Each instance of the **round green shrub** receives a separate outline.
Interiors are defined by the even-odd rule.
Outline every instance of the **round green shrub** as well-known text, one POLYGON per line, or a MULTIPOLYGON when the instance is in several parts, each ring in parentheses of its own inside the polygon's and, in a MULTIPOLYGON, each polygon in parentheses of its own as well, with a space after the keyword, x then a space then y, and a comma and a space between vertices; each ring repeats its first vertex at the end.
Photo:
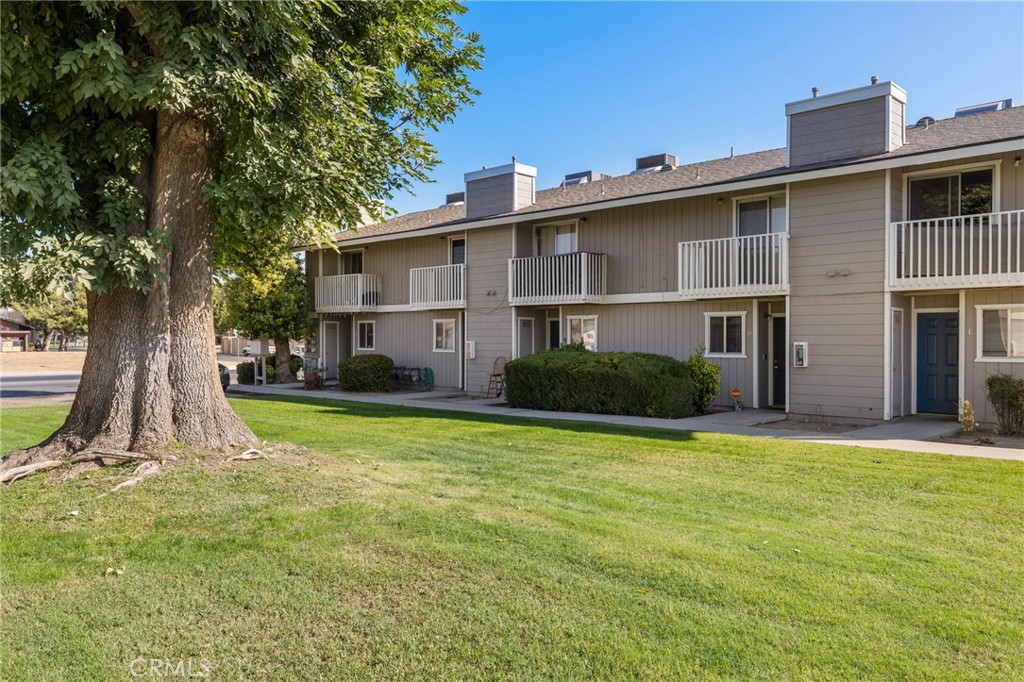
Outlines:
POLYGON ((693 406, 695 414, 707 414, 721 390, 721 368, 717 365, 708 361, 704 354, 704 347, 698 347, 693 354, 685 362, 690 371, 693 384, 693 406))
POLYGON ((240 362, 236 367, 236 377, 239 384, 253 385, 255 381, 255 363, 252 361, 246 361, 244 362, 240 362))
POLYGON ((987 377, 985 384, 988 398, 996 413, 999 433, 1012 436, 1024 436, 1024 379, 1017 378, 1005 373, 998 373, 987 377))
POLYGON ((385 392, 390 391, 394 362, 390 357, 380 354, 359 354, 351 357, 341 362, 338 366, 338 377, 339 387, 343 390, 361 392, 385 392))

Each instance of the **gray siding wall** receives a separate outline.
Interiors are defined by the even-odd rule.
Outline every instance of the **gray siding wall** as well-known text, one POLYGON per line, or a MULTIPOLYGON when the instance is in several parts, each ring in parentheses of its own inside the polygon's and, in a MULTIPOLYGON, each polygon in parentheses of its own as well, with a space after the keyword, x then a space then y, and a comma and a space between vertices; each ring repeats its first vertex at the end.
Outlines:
MULTIPOLYGON (((579 250, 607 254, 607 294, 675 291, 678 286, 678 242, 731 237, 735 235, 733 198, 746 196, 751 193, 723 193, 709 196, 666 201, 585 213, 586 221, 579 223, 577 241, 579 250)), ((519 226, 517 234, 517 255, 533 256, 532 238, 535 223, 525 223, 519 226)), ((757 191, 757 195, 786 191, 785 187, 781 185, 757 191)))
POLYGON ((870 99, 790 116, 789 127, 790 165, 795 166, 870 155, 884 152, 887 140, 891 133, 890 123, 886 118, 886 97, 878 97, 870 99))
POLYGON ((461 311, 450 310, 446 311, 424 311, 393 313, 363 313, 343 317, 341 333, 355 340, 353 319, 375 321, 375 351, 355 351, 356 343, 351 344, 354 354, 385 354, 392 358, 397 366, 420 367, 431 367, 435 376, 435 386, 442 388, 459 388, 461 368, 461 311), (457 339, 456 352, 434 352, 434 319, 456 319, 457 339))
POLYGON ((790 369, 790 411, 800 414, 876 419, 883 418, 884 230, 884 173, 879 172, 793 185, 790 190, 791 274, 790 323, 791 342, 809 342, 809 367, 790 369), (828 271, 849 270, 849 275, 828 277, 828 271))
POLYGON ((309 307, 310 310, 315 310, 315 280, 319 275, 318 269, 319 267, 319 256, 317 251, 305 251, 305 258, 306 288, 309 307))
POLYGON ((516 193, 515 197, 516 205, 516 209, 523 208, 532 205, 534 202, 535 178, 526 175, 516 174, 516 193))
MULTIPOLYGON (((951 165, 958 166, 1000 161, 998 174, 999 178, 999 208, 1003 211, 1024 209, 1024 166, 1019 167, 1015 166, 1015 160, 1020 155, 1019 151, 1010 153, 980 156, 956 161, 951 165)), ((905 205, 903 174, 907 172, 932 171, 939 174, 946 168, 950 167, 951 163, 947 162, 910 167, 892 171, 893 183, 892 203, 894 212, 901 216, 905 205)), ((894 220, 902 220, 903 217, 894 217, 894 220)))
POLYGON ((385 305, 400 305, 409 303, 409 271, 414 268, 435 266, 449 264, 449 235, 445 234, 373 243, 365 247, 363 259, 363 272, 380 275, 382 292, 381 303, 385 305))
MULTIPOLYGON (((742 391, 744 404, 753 405, 753 374, 754 370, 753 339, 754 311, 752 300, 717 300, 713 301, 637 305, 563 306, 562 333, 567 329, 566 317, 572 315, 597 315, 597 341, 599 350, 655 353, 685 359, 693 354, 694 350, 705 343, 705 312, 746 312, 745 358, 708 358, 722 369, 722 388, 715 405, 733 406, 733 402, 727 393, 735 386, 742 391)), ((759 348, 760 353, 766 353, 768 348, 759 348)))
POLYGON ((513 251, 512 225, 468 231, 467 236, 467 250, 469 257, 467 268, 467 305, 465 339, 476 341, 476 358, 467 362, 467 375, 466 390, 471 393, 483 394, 486 390, 496 357, 512 358, 512 310, 508 305, 508 261, 513 251))
POLYGON ((965 305, 966 346, 965 348, 964 397, 971 401, 978 421, 988 423, 995 423, 997 418, 988 400, 984 384, 987 377, 993 374, 1002 373, 1009 374, 1017 378, 1024 379, 1024 362, 1003 362, 977 361, 977 343, 980 331, 977 327, 977 305, 1002 304, 1024 304, 1024 290, 1018 288, 986 291, 967 291, 965 305))
POLYGON ((474 218, 495 215, 508 212, 514 210, 515 192, 514 180, 516 175, 511 172, 503 175, 467 182, 466 189, 465 205, 467 218, 474 218))
POLYGON ((890 142, 890 149, 894 150, 900 147, 904 144, 905 128, 905 105, 897 100, 892 98, 891 103, 891 115, 889 128, 890 142))

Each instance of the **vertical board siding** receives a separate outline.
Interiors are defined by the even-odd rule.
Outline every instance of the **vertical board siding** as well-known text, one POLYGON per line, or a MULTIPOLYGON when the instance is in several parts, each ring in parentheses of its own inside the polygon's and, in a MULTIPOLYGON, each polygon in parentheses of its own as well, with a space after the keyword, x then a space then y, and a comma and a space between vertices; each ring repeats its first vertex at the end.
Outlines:
POLYGON ((497 357, 511 358, 512 348, 512 310, 508 304, 508 263, 513 251, 513 240, 512 225, 468 231, 467 236, 467 250, 469 257, 466 273, 467 308, 466 313, 466 340, 476 341, 476 358, 466 362, 467 372, 466 391, 479 395, 486 392, 489 378, 497 357))
POLYGON ((789 117, 790 133, 790 164, 795 166, 883 153, 891 134, 890 124, 886 117, 886 96, 860 101, 793 115, 789 117))
MULTIPOLYGON (((577 241, 578 251, 607 254, 607 294, 642 293, 676 291, 678 287, 678 242, 734 237, 733 198, 751 193, 723 193, 707 196, 664 201, 591 212, 585 215, 587 221, 579 223, 577 241)), ((517 256, 533 256, 531 239, 536 223, 524 223, 517 233, 517 256)), ((785 191, 784 184, 756 191, 758 195, 785 191)))
POLYGON ((510 171, 508 174, 471 181, 466 184, 465 209, 467 218, 476 218, 500 214, 514 210, 515 192, 515 174, 510 171))
MULTIPOLYGON (((460 342, 462 335, 459 326, 460 311, 450 310, 446 311, 423 311, 392 313, 360 313, 353 315, 356 321, 375 321, 375 349, 371 351, 356 350, 355 338, 351 344, 354 354, 383 354, 392 358, 396 366, 417 367, 431 367, 435 376, 435 386, 439 388, 459 388, 461 353, 460 342), (454 353, 433 351, 434 334, 433 319, 456 319, 456 349, 454 353)), ((355 332, 351 318, 347 315, 342 325, 342 334, 352 337, 355 332)))
POLYGON ((699 302, 647 304, 642 305, 568 306, 563 308, 562 326, 566 326, 565 317, 572 315, 597 315, 597 350, 613 352, 617 351, 655 353, 683 360, 691 356, 698 347, 705 344, 705 312, 746 312, 745 358, 708 358, 722 369, 721 391, 714 404, 724 406, 734 405, 728 393, 734 387, 741 389, 744 404, 753 405, 753 305, 751 300, 717 300, 699 302))
POLYGON ((319 266, 319 251, 305 251, 305 280, 309 311, 315 311, 315 282, 319 274, 318 270, 319 266))
POLYGON ((883 290, 885 241, 884 173, 872 173, 793 185, 790 190, 791 290, 789 321, 791 342, 809 342, 809 367, 790 369, 790 411, 800 414, 876 419, 883 418, 884 306, 883 290))
POLYGON ((380 242, 367 245, 363 257, 363 272, 381 275, 381 304, 386 305, 403 305, 409 303, 409 271, 414 268, 434 266, 447 264, 449 260, 449 234, 380 242))
POLYGON ((964 397, 971 401, 978 421, 986 423, 996 423, 997 417, 987 397, 985 382, 988 376, 999 373, 1004 373, 1024 380, 1024 362, 1003 362, 977 361, 977 343, 981 330, 977 328, 977 305, 1006 304, 1024 304, 1024 290, 1016 289, 999 290, 967 291, 965 317, 966 336, 964 377, 965 381, 964 397))

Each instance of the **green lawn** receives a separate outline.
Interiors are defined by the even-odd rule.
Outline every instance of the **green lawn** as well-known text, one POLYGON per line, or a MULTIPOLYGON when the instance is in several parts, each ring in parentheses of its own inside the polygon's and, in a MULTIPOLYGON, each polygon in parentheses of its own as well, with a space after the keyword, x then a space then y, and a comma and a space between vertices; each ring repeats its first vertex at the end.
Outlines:
MULTIPOLYGON (((546 422, 509 422, 452 413, 309 401, 236 400, 234 406, 261 438, 304 446, 297 456, 225 466, 193 461, 127 491, 97 497, 126 476, 126 469, 105 470, 61 485, 39 476, 2 491, 3 616, 0 625, 0 680, 130 680, 129 665, 138 657, 209 664, 211 680, 476 679, 852 679, 1024 679, 1024 465, 1011 462, 912 454, 739 437, 546 422)), ((61 423, 63 408, 5 409, 1 451, 34 443, 61 423)))

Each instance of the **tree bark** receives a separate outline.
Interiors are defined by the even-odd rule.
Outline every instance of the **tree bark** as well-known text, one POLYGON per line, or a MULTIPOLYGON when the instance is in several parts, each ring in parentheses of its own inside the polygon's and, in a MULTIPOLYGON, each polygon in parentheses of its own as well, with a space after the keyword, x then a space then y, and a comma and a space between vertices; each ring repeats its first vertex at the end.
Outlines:
POLYGON ((147 220, 140 230, 166 229, 170 238, 159 275, 153 278, 149 291, 120 288, 87 295, 90 341, 78 391, 64 426, 37 447, 9 454, 0 464, 0 472, 39 461, 70 458, 76 451, 101 448, 132 451, 161 447, 177 440, 195 447, 224 447, 253 444, 258 439, 231 409, 220 386, 215 353, 212 304, 212 266, 213 210, 203 201, 202 190, 212 177, 208 135, 203 120, 195 115, 157 113, 154 126, 154 156, 137 181, 147 198, 147 220))
POLYGON ((44 334, 41 342, 41 346, 40 350, 43 352, 49 352, 50 343, 51 343, 55 330, 47 330, 44 334))
POLYGON ((290 341, 286 338, 275 338, 275 364, 276 376, 275 383, 290 383, 296 381, 295 377, 291 371, 290 366, 290 341))
POLYGON ((59 349, 57 349, 61 352, 67 352, 68 348, 68 335, 64 330, 60 330, 60 334, 59 349))

